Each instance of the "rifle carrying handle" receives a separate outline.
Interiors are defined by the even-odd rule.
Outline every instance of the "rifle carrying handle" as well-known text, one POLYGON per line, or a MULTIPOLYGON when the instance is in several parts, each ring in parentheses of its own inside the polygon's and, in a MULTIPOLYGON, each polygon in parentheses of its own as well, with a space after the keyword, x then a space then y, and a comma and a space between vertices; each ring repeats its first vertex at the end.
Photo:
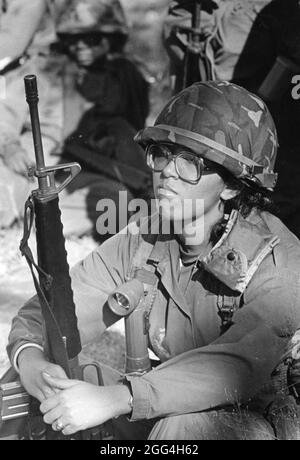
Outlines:
POLYGON ((47 201, 57 195, 70 184, 73 180, 81 171, 81 166, 76 162, 71 162, 73 163, 61 164, 48 167, 46 166, 43 168, 38 170, 34 168, 29 170, 29 176, 34 176, 40 178, 47 176, 49 178, 49 182, 47 188, 42 190, 39 189, 34 192, 36 197, 41 201, 47 201), (57 171, 63 171, 68 174, 62 183, 57 185, 55 181, 55 175, 57 171))

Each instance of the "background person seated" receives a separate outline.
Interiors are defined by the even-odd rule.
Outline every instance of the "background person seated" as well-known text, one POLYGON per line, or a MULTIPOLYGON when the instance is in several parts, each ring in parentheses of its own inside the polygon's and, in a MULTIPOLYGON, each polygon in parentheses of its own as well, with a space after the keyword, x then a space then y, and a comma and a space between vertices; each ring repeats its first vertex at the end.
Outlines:
MULTIPOLYGON (((27 175, 27 167, 34 162, 32 138, 28 107, 25 100, 23 77, 30 73, 37 74, 40 97, 40 117, 46 165, 50 165, 61 161, 61 154, 64 148, 64 142, 76 129, 79 122, 81 131, 87 134, 85 139, 86 145, 95 147, 108 157, 113 156, 127 164, 131 162, 138 172, 145 164, 139 147, 134 144, 132 139, 138 127, 143 125, 148 111, 147 92, 147 84, 137 70, 133 73, 134 65, 120 55, 117 45, 122 48, 126 40, 128 28, 119 2, 85 0, 79 1, 68 2, 68 9, 58 16, 55 24, 49 10, 47 18, 40 23, 41 33, 47 37, 42 46, 28 49, 29 58, 15 69, 6 73, 6 98, 0 101, 1 116, 0 125, 0 154, 3 164, 0 173, 0 187, 2 191, 0 201, 0 227, 7 227, 23 214, 24 198, 36 184, 29 181, 27 175), (76 39, 77 44, 64 49, 65 53, 61 54, 50 46, 55 40, 55 25, 68 43, 84 29, 89 41, 97 36, 97 47, 89 47, 94 51, 102 47, 106 64, 102 68, 99 62, 103 62, 98 53, 92 56, 97 62, 93 68, 91 60, 87 66, 82 54, 90 52, 86 49, 82 50, 86 43, 76 39), (130 78, 120 81, 121 70, 117 64, 122 62, 130 78), (72 35, 68 18, 77 17, 79 24, 71 23, 76 34, 72 35), (135 119, 131 118, 132 126, 126 118, 130 118, 129 107, 134 108, 135 119), (90 26, 82 25, 80 12, 88 21, 90 26), (134 96, 143 87, 143 98, 134 96), (122 96, 119 101, 112 97, 116 93, 122 96), (87 119, 81 117, 88 109, 87 119), (103 26, 105 37, 99 32, 103 26), (115 49, 110 49, 110 43, 114 43, 115 49), (100 82, 104 83, 100 91, 100 82), (99 42, 100 34, 103 45, 99 42), (121 36, 121 45, 118 45, 121 36)), ((116 173, 114 178, 91 168, 84 171, 70 189, 61 194, 61 206, 66 234, 74 233, 79 235, 94 230, 97 217, 96 204, 102 198, 112 198, 118 206, 119 191, 127 191, 129 200, 132 196, 124 182, 116 173)), ((82 136, 72 136, 72 142, 78 143, 82 136)), ((79 161, 85 170, 84 161, 79 161)), ((36 42, 38 32, 34 37, 36 42)))

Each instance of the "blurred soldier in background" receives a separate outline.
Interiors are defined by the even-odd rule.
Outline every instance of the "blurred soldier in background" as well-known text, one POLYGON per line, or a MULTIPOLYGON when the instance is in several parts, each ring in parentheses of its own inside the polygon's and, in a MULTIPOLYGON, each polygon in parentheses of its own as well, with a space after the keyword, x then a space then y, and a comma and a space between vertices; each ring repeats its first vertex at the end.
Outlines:
POLYGON ((14 62, 22 56, 23 56, 31 42, 36 31, 39 27, 41 21, 45 13, 47 4, 47 0, 33 0, 29 2, 25 2, 22 0, 0 0, 0 19, 1 23, 0 30, 0 63, 1 69, 10 63, 14 62))
MULTIPOLYGON (((262 8, 272 0, 251 0, 247 1, 235 0, 202 0, 201 3, 202 10, 200 20, 201 40, 203 44, 203 53, 205 58, 210 62, 212 75, 213 79, 224 80, 231 81, 233 76, 235 67, 241 53, 245 44, 249 33, 257 15, 262 8)), ((183 65, 182 65, 188 41, 187 33, 183 29, 183 27, 191 27, 191 23, 195 5, 198 0, 173 0, 170 5, 169 13, 165 25, 165 43, 171 59, 171 74, 176 78, 176 92, 178 89, 178 85, 182 79, 183 65)))
POLYGON ((27 176, 28 167, 32 165, 33 157, 32 138, 29 126, 29 117, 27 105, 25 101, 23 78, 27 73, 35 73, 39 75, 39 81, 40 91, 47 96, 42 101, 40 107, 40 114, 46 159, 49 164, 49 153, 61 142, 62 106, 62 94, 58 76, 59 70, 58 66, 51 62, 51 77, 48 69, 49 44, 55 39, 55 35, 50 16, 46 15, 47 5, 45 0, 35 0, 31 3, 18 0, 8 0, 1 11, 0 40, 1 86, 0 109, 1 113, 0 128, 0 227, 8 227, 22 212, 25 197, 29 192, 32 185, 27 176))
POLYGON ((57 32, 63 52, 67 54, 75 64, 68 66, 68 84, 65 89, 69 94, 68 101, 73 107, 75 98, 69 96, 72 91, 79 92, 82 98, 93 106, 84 113, 80 121, 71 119, 78 114, 78 110, 68 110, 66 123, 73 124, 75 130, 68 139, 68 153, 72 152, 72 143, 80 143, 108 157, 112 157, 129 165, 146 169, 140 149, 137 149, 133 139, 136 131, 144 127, 149 108, 148 91, 148 84, 133 62, 126 57, 124 49, 128 36, 128 29, 122 8, 119 1, 75 0, 71 7, 67 9, 60 19, 57 25, 57 32))
MULTIPOLYGON (((292 98, 292 77, 300 73, 300 9, 298 0, 250 0, 246 2, 239 0, 203 0, 200 27, 205 59, 210 62, 213 78, 234 82, 259 95, 265 100, 274 118, 278 132, 280 148, 275 169, 279 171, 279 180, 275 190, 275 199, 281 219, 300 238, 300 207, 298 183, 300 168, 299 157, 300 139, 299 134, 300 112, 299 103, 292 98)), ((180 26, 191 26, 191 15, 197 0, 173 0, 166 23, 165 43, 171 58, 171 73, 176 79, 175 91, 179 90, 182 80, 183 65, 187 42, 187 35, 180 26)))
MULTIPOLYGON (((108 157, 117 156, 127 163, 131 161, 138 168, 143 168, 143 159, 140 148, 134 145, 132 138, 137 129, 143 126, 148 112, 147 84, 131 63, 120 55, 127 38, 128 30, 125 18, 119 1, 98 0, 38 2, 32 12, 36 15, 35 28, 31 28, 31 38, 23 43, 27 58, 12 69, 8 68, 5 73, 6 92, 0 103, 1 114, 0 129, 0 159, 3 163, 0 174, 0 227, 7 227, 22 214, 24 198, 33 186, 27 176, 27 169, 33 159, 32 139, 28 109, 24 96, 23 77, 31 72, 37 74, 40 94, 40 117, 46 164, 61 162, 61 154, 64 148, 64 141, 68 138, 68 153, 72 150, 70 145, 80 141, 99 150, 108 157), (56 48, 50 45, 57 41, 55 27, 64 53, 57 53, 56 48)), ((128 191, 120 175, 113 179, 97 171, 83 172, 71 190, 61 196, 61 205, 66 233, 82 234, 91 230, 96 218, 96 205, 99 199, 109 197, 118 202, 119 191, 128 191)), ((9 3, 3 23, 12 23, 13 8, 9 3)))
POLYGON ((57 21, 56 29, 59 40, 58 47, 66 57, 67 63, 64 68, 64 133, 63 162, 73 159, 78 160, 85 171, 68 187, 69 194, 63 197, 62 210, 68 226, 74 229, 80 224, 80 233, 89 229, 90 221, 95 222, 97 217, 96 210, 97 201, 102 198, 112 198, 118 206, 119 192, 126 191, 129 200, 135 195, 144 192, 145 184, 144 176, 149 175, 141 148, 134 143, 133 138, 138 129, 144 126, 149 109, 148 92, 148 84, 133 62, 126 56, 125 47, 128 37, 128 27, 124 13, 119 0, 73 0, 57 21), (79 216, 74 210, 75 202, 77 207, 86 209, 86 216, 79 216))

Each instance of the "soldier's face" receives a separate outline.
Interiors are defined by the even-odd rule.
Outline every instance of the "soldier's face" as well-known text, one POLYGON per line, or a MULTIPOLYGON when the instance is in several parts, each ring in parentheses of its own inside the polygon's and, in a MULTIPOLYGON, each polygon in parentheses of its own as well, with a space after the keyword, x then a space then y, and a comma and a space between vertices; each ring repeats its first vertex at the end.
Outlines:
POLYGON ((166 219, 175 221, 182 220, 189 222, 213 213, 217 215, 221 213, 223 208, 222 195, 226 187, 225 183, 217 172, 211 171, 208 173, 204 173, 197 184, 191 184, 180 179, 176 170, 174 160, 170 160, 162 171, 153 173, 153 179, 154 193, 158 203, 161 215, 166 219))
POLYGON ((79 40, 70 46, 70 51, 73 56, 76 60, 79 65, 85 67, 89 67, 98 59, 105 56, 109 52, 109 47, 106 39, 104 37, 99 43, 95 44, 82 40, 79 40))

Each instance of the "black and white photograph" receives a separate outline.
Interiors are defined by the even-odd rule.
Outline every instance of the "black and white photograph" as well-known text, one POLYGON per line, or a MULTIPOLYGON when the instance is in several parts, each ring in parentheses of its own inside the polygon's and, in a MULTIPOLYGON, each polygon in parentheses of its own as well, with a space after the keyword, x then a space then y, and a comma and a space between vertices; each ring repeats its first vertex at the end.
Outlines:
POLYGON ((0 440, 92 440, 97 455, 128 457, 201 455, 201 440, 300 440, 300 0, 0 0, 0 440))

